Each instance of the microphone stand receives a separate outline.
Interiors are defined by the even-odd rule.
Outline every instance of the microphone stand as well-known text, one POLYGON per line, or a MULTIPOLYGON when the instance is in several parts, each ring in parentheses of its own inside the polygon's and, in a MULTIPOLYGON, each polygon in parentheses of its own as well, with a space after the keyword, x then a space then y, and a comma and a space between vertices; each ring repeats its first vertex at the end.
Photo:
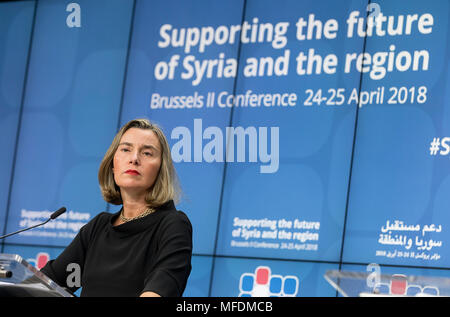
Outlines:
POLYGON ((27 230, 32 229, 39 226, 44 225, 50 221, 51 220, 53 220, 50 218, 46 220, 46 221, 33 226, 19 230, 15 232, 11 233, 1 236, 0 235, 0 240, 10 236, 27 230))
POLYGON ((43 222, 30 227, 25 228, 12 233, 7 234, 2 236, 0 236, 0 240, 5 238, 19 233, 24 231, 32 229, 36 227, 44 225, 50 221, 56 218, 66 211, 66 207, 62 207, 59 209, 50 216, 47 220, 43 222))

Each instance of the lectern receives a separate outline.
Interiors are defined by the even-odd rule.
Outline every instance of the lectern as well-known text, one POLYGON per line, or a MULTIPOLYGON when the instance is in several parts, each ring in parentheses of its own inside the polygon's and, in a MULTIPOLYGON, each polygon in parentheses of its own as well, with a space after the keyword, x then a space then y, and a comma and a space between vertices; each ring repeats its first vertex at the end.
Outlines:
POLYGON ((44 274, 28 263, 19 255, 11 254, 0 254, 0 297, 74 297, 67 291, 58 285, 44 274))
POLYGON ((348 297, 371 297, 390 296, 394 297, 427 296, 450 296, 450 278, 425 276, 418 276, 398 274, 379 274, 364 272, 330 270, 325 273, 324 277, 338 292, 341 296, 348 297))

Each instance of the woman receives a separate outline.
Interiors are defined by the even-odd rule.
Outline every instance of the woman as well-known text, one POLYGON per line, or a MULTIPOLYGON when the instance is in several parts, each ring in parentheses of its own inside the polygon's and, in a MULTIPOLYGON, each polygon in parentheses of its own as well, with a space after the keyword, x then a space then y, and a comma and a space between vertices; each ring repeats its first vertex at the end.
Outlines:
POLYGON ((171 158, 169 145, 161 129, 145 119, 136 119, 129 122, 123 126, 115 137, 101 163, 98 176, 103 197, 107 202, 118 205, 123 205, 120 211, 114 214, 100 213, 81 229, 70 245, 55 260, 49 261, 41 271, 59 284, 75 292, 78 287, 71 287, 67 282, 73 272, 67 269, 71 263, 78 264, 81 269, 81 296, 182 296, 191 268, 192 242, 192 229, 190 221, 184 213, 176 210, 174 203, 178 193, 175 172, 171 158))

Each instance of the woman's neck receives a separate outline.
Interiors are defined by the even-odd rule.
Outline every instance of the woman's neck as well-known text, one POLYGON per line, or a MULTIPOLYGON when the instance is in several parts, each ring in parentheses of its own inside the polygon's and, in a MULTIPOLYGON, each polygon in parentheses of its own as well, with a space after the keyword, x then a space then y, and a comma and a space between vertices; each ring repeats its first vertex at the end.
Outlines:
POLYGON ((148 206, 144 203, 139 203, 129 202, 125 203, 124 201, 123 206, 123 213, 124 217, 129 218, 133 218, 138 216, 147 210, 148 206))
POLYGON ((128 218, 132 218, 138 216, 144 212, 145 212, 148 206, 145 200, 145 196, 143 195, 135 196, 127 195, 126 193, 122 193, 123 209, 123 213, 124 217, 128 218))

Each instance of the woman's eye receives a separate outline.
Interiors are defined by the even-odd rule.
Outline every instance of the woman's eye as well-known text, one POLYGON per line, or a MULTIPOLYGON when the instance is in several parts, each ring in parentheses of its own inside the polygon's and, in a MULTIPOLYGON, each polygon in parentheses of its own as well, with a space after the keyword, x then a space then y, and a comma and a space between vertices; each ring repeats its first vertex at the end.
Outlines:
POLYGON ((150 152, 144 152, 144 155, 148 156, 152 156, 152 153, 150 152))
POLYGON ((122 152, 125 152, 130 151, 126 148, 121 149, 122 152))

